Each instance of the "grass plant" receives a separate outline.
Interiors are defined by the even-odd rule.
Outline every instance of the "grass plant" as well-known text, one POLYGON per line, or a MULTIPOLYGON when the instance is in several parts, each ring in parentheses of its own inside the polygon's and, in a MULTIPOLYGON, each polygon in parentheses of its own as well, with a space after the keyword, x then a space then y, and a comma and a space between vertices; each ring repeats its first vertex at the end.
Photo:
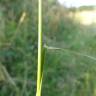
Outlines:
POLYGON ((43 67, 42 63, 42 59, 43 61, 42 56, 42 50, 43 46, 42 41, 42 0, 38 0, 38 65, 37 78, 37 89, 36 96, 41 96, 41 89, 42 83, 43 75, 42 71, 43 73, 42 65, 43 67))

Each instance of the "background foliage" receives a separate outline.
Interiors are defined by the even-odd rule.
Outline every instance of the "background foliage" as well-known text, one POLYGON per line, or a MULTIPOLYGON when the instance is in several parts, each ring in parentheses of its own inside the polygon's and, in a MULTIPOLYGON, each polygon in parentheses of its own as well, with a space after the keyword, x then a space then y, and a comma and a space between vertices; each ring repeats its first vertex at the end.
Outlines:
MULTIPOLYGON (((0 92, 0 96, 16 96, 14 95, 18 93, 17 92, 14 87, 18 88, 20 90, 19 95, 20 96, 35 96, 36 87, 37 55, 37 36, 38 38, 37 32, 38 18, 37 20, 38 12, 37 8, 38 4, 38 0, 0 0, 0 58, 1 68, 3 64, 7 71, 7 75, 6 72, 1 70, 0 74, 0 78, 2 77, 4 79, 0 79, 0 92), (26 15, 22 23, 20 21, 22 17, 24 13, 26 15), (16 85, 17 86, 13 86, 13 81, 16 85), (11 83, 10 81, 10 77, 12 81, 11 83)), ((42 92, 42 96, 95 96, 96 94, 96 82, 95 84, 96 78, 95 74, 96 72, 96 67, 95 69, 96 60, 91 59, 85 56, 80 56, 76 54, 70 53, 69 51, 51 50, 47 49, 46 53, 44 69, 44 76, 42 92)), ((69 12, 72 11, 61 5, 55 0, 44 0, 43 3, 43 34, 44 36, 43 41, 45 45, 64 48, 70 50, 77 51, 84 54, 90 55, 95 57, 96 55, 96 41, 95 43, 96 36, 95 29, 96 25, 84 26, 75 21, 74 20, 73 18, 69 18, 68 15, 69 12)))

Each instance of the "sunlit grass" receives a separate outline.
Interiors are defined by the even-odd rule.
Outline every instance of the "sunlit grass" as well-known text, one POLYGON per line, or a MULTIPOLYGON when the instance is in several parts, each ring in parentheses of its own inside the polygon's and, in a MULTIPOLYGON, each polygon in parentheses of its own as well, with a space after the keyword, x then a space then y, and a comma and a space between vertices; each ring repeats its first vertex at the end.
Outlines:
POLYGON ((43 74, 42 71, 43 73, 42 65, 43 67, 42 63, 42 59, 43 61, 42 56, 42 47, 43 49, 42 40, 42 0, 38 0, 38 65, 37 78, 37 89, 36 96, 41 96, 41 90, 42 84, 43 74))
POLYGON ((96 23, 96 10, 90 10, 92 11, 88 10, 90 11, 82 10, 84 11, 78 11, 72 14, 73 13, 69 14, 72 15, 70 17, 74 15, 74 19, 84 25, 90 25, 94 23, 95 25, 96 23))

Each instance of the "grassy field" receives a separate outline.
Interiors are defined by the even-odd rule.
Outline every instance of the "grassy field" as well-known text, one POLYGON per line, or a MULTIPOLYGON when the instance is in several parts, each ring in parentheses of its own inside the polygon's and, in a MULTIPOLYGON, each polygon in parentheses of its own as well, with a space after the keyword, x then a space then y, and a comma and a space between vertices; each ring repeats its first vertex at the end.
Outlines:
MULTIPOLYGON (((74 29, 70 29, 70 32, 73 32, 74 34, 73 36, 69 34, 66 38, 67 38, 66 41, 63 39, 62 38, 62 43, 59 44, 59 46, 57 45, 58 46, 50 45, 54 47, 60 47, 60 44, 62 49, 62 45, 66 44, 67 46, 68 44, 69 48, 63 48, 66 50, 52 50, 48 49, 46 55, 46 61, 44 71, 44 76, 43 87, 43 91, 42 89, 43 96, 47 95, 50 96, 95 96, 96 94, 96 78, 95 74, 96 70, 96 47, 95 49, 96 43, 95 41, 96 37, 96 31, 95 33, 96 28, 95 25, 89 26, 78 26, 81 27, 76 30, 78 31, 74 31, 74 29), (68 38, 69 37, 71 38, 68 38), (73 51, 75 52, 72 52, 73 51), (79 53, 76 53, 77 52, 79 53)), ((49 45, 52 44, 51 42, 49 45)), ((54 43, 56 44, 56 42, 54 43)))
POLYGON ((90 25, 94 23, 95 25, 96 23, 96 10, 95 9, 93 10, 88 10, 78 11, 74 13, 75 14, 70 13, 69 16, 72 17, 72 15, 74 15, 75 19, 79 22, 84 25, 90 25))
MULTIPOLYGON (((43 5, 43 37, 43 42, 46 46, 45 62, 44 67, 43 77, 42 96, 96 96, 96 75, 95 77, 96 71, 96 26, 95 24, 89 25, 83 25, 73 20, 73 18, 69 18, 67 12, 68 14, 68 9, 67 9, 56 2, 56 0, 44 0, 43 5)), ((37 59, 37 50, 38 48, 37 43, 38 43, 37 36, 38 38, 37 31, 38 27, 37 29, 38 20, 37 18, 38 14, 37 5, 38 5, 37 0, 13 0, 15 1, 7 0, 1 0, 0 3, 0 58, 0 96, 34 96, 36 95, 36 91, 37 59)))

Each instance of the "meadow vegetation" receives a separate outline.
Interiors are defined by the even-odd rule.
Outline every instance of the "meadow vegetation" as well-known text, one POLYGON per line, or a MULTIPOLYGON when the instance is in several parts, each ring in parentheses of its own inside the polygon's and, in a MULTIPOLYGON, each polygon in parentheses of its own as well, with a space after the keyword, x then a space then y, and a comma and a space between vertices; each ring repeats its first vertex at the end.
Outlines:
MULTIPOLYGON (((68 15, 70 11, 72 11, 61 5, 55 0, 44 0, 43 3, 43 42, 45 46, 46 50, 44 69, 43 73, 42 92, 42 96, 95 96, 96 94, 96 64, 96 30, 96 26, 95 24, 86 26, 74 21, 74 17, 70 18, 68 15)), ((38 39, 38 16, 38 1, 36 0, 0 0, 0 96, 35 96, 36 92, 36 87, 37 67, 37 59, 38 39)))

